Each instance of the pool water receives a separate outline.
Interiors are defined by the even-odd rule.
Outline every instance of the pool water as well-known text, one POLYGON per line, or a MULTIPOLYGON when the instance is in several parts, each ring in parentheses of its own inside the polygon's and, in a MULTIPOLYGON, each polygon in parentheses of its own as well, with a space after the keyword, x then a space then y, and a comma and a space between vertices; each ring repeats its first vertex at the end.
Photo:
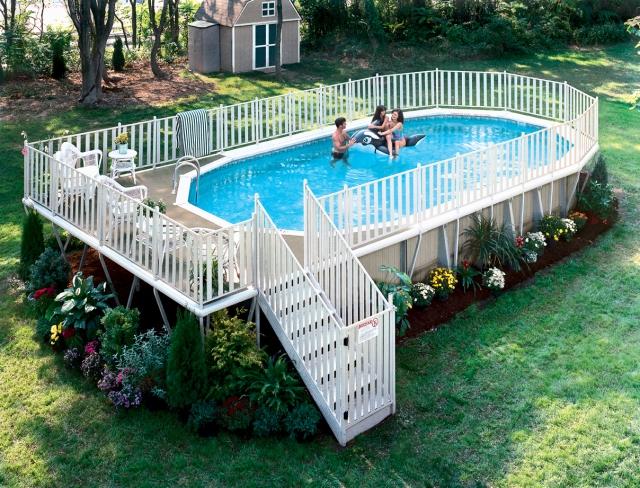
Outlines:
MULTIPOLYGON (((414 147, 403 148, 397 158, 391 158, 387 155, 357 144, 350 149, 346 160, 333 161, 331 157, 331 138, 327 137, 307 143, 232 162, 201 175, 198 202, 195 197, 195 182, 191 186, 188 202, 233 224, 250 218, 254 207, 254 194, 258 192, 262 203, 278 227, 291 230, 303 230, 303 182, 306 178, 316 197, 342 190, 344 185, 353 186, 415 168, 418 164, 425 165, 453 157, 458 153, 462 154, 516 138, 523 134, 541 130, 539 126, 499 118, 459 116, 435 116, 405 120, 404 135, 425 134, 425 138, 414 147)), ((356 132, 348 129, 351 135, 356 132)))

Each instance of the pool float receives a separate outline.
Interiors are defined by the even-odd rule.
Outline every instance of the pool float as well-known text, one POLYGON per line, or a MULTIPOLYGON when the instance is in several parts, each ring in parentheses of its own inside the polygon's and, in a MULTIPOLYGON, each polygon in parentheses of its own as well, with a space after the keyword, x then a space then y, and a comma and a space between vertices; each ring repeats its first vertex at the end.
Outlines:
MULTIPOLYGON (((364 129, 357 132, 352 138, 364 148, 373 148, 373 152, 378 151, 387 155, 389 154, 385 138, 378 135, 375 131, 368 129, 364 129)), ((417 145, 425 136, 425 134, 418 134, 410 136, 405 136, 406 143, 405 147, 409 147, 417 145)))

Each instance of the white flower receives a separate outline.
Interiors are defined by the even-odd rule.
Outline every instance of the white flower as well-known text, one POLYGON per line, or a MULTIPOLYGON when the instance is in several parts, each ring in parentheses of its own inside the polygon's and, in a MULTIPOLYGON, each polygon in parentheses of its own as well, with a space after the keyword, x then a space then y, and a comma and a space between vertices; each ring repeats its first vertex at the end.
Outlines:
POLYGON ((577 231, 577 227, 575 223, 572 219, 566 218, 561 219, 561 220, 563 224, 566 231, 570 234, 575 234, 577 231))
POLYGON ((504 288, 505 284, 505 273, 499 269, 495 267, 487 269, 483 275, 483 282, 484 286, 492 290, 500 290, 504 288))

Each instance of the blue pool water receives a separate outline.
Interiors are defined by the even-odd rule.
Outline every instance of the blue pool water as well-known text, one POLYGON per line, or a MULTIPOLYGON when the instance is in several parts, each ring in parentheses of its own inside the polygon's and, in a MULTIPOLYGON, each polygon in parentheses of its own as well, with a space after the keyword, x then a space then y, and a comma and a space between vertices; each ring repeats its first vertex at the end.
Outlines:
POLYGON ((195 198, 195 183, 190 188, 189 202, 231 223, 236 223, 250 218, 254 207, 254 194, 258 192, 262 203, 280 229, 303 230, 303 182, 306 178, 311 189, 318 196, 341 190, 345 184, 353 186, 415 168, 419 164, 424 166, 428 164, 519 137, 523 133, 531 133, 542 128, 538 126, 498 118, 449 116, 437 116, 406 120, 404 129, 405 135, 422 133, 427 136, 416 146, 402 149, 399 157, 392 159, 387 155, 374 152, 357 144, 350 149, 347 161, 332 161, 330 137, 230 163, 201 176, 198 202, 195 198))

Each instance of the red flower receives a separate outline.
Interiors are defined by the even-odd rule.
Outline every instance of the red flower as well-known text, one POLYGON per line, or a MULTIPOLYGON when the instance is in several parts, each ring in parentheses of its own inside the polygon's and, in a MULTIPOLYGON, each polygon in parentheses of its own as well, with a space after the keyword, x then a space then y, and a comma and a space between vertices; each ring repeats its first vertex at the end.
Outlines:
POLYGON ((523 236, 517 236, 515 239, 515 244, 517 248, 520 248, 524 246, 524 244, 525 240, 523 236))
POLYGON ((241 411, 248 410, 249 406, 248 400, 243 397, 233 396, 228 398, 223 402, 222 406, 226 411, 227 415, 232 416, 241 411))
POLYGON ((35 291, 33 295, 33 300, 38 300, 41 296, 46 295, 50 297, 52 297, 55 293, 55 289, 52 287, 45 287, 47 288, 42 288, 35 291))
POLYGON ((470 266, 470 262, 466 259, 462 261, 462 265, 465 270, 467 270, 470 266))
POLYGON ((66 339, 73 338, 71 337, 75 336, 75 329, 74 327, 71 327, 64 329, 62 333, 62 336, 66 339))

